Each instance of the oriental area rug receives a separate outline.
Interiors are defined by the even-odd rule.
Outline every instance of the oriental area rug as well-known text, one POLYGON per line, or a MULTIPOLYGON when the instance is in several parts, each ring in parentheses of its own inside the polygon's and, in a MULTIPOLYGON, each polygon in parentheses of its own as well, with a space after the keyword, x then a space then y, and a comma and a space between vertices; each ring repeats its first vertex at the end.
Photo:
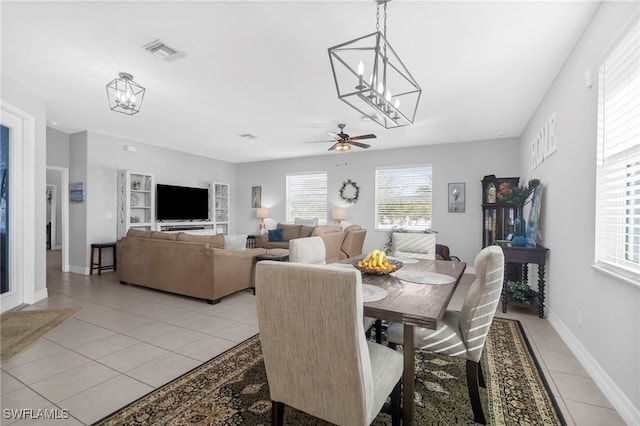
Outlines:
POLYGON ((41 337, 80 311, 82 307, 76 308, 50 309, 34 310, 12 311, 4 313, 0 316, 0 358, 2 362, 7 362, 21 351, 37 341, 41 337))
MULTIPOLYGON (((246 425, 253 426, 270 424, 271 404, 259 337, 256 335, 223 354, 211 360, 96 423, 101 426, 112 425, 246 425)), ((548 388, 518 321, 495 318, 488 336, 482 362, 487 388, 481 389, 483 405, 488 424, 497 425, 564 425, 564 421, 548 388)), ((415 425, 463 425, 474 424, 466 383, 465 360, 416 351, 415 425)), ((327 425, 329 424, 290 407, 285 407, 285 425, 327 425)), ((372 425, 391 425, 390 416, 380 413, 372 425)))

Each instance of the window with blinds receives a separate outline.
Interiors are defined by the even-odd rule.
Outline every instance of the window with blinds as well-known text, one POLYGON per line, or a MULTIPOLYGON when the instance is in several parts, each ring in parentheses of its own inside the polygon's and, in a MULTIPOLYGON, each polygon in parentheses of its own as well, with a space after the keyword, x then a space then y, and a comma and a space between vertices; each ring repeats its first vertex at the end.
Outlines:
POLYGON ((597 266, 632 282, 638 283, 640 279, 640 19, 634 23, 629 31, 612 51, 599 69, 597 166, 595 262, 597 266))
POLYGON ((375 219, 375 230, 390 230, 394 228, 403 228, 409 230, 424 230, 431 227, 432 205, 432 169, 431 165, 390 168, 382 168, 376 169, 376 189, 375 200, 376 204, 375 219))
POLYGON ((295 218, 308 219, 319 218, 318 224, 327 224, 327 172, 318 172, 316 173, 294 174, 287 174, 286 179, 286 223, 293 223, 295 218))

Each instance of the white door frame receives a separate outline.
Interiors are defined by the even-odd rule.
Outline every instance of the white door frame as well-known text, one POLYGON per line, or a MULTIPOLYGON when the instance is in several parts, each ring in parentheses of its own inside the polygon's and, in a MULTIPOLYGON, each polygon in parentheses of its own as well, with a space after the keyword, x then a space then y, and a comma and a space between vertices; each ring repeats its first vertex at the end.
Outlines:
POLYGON ((69 272, 70 268, 69 261, 69 168, 63 167, 47 166, 47 170, 57 171, 61 173, 61 187, 59 193, 60 193, 61 207, 61 224, 62 228, 61 233, 62 240, 61 244, 62 248, 62 272, 69 272))
POLYGON ((0 100, 0 123, 11 130, 9 148, 9 194, 11 198, 9 206, 9 291, 0 296, 0 311, 4 312, 22 304, 35 302, 35 148, 35 117, 5 102, 0 100))

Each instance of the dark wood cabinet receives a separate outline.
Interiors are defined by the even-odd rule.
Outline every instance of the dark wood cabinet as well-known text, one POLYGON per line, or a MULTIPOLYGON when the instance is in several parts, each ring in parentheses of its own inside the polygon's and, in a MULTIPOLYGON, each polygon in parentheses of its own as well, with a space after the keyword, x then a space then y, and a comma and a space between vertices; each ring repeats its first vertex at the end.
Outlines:
POLYGON ((482 182, 482 216, 483 220, 482 227, 482 244, 483 248, 490 245, 496 244, 496 242, 508 240, 513 232, 513 226, 516 208, 513 204, 506 203, 500 201, 498 195, 501 184, 507 184, 513 187, 517 187, 519 182, 519 177, 502 178, 498 178, 493 175, 488 175, 483 178, 482 182))

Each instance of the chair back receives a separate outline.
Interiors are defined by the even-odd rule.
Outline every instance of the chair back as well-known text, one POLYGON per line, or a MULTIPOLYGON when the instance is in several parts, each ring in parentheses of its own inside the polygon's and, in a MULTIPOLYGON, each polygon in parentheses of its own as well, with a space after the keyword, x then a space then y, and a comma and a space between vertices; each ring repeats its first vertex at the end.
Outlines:
POLYGON ((345 234, 341 249, 340 259, 344 259, 357 256, 362 254, 365 239, 367 231, 367 229, 359 227, 355 228, 358 225, 353 225, 345 229, 345 234))
POLYGON ((485 248, 477 255, 474 263, 476 279, 470 286, 463 303, 461 311, 460 330, 467 350, 466 358, 472 361, 479 362, 483 351, 485 341, 501 296, 504 273, 504 257, 502 249, 498 246, 493 245, 485 248))
POLYGON ((373 404, 373 383, 371 363, 362 325, 363 311, 361 274, 355 270, 323 265, 309 265, 283 262, 261 261, 256 266, 256 303, 261 342, 271 399, 288 405, 335 424, 365 425, 372 420, 366 418, 373 404))
POLYGON ((435 234, 417 233, 392 233, 391 255, 398 257, 430 259, 436 259, 436 238, 435 234))
POLYGON ((325 264, 326 248, 323 239, 318 236, 314 237, 292 239, 289 243, 289 262, 312 264, 325 264))

